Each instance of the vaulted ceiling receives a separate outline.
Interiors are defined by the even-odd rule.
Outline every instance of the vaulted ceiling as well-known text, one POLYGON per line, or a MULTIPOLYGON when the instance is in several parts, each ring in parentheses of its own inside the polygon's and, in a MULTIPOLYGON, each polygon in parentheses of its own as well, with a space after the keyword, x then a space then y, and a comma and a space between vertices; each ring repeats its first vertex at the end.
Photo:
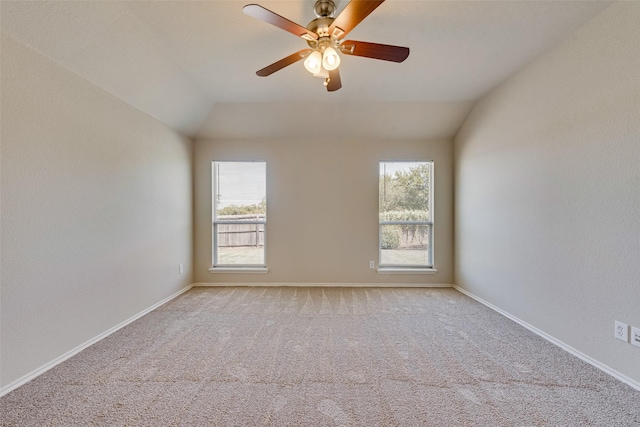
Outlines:
MULTIPOLYGON (((483 95, 539 55, 555 45, 609 5, 608 1, 427 1, 387 0, 348 35, 350 39, 405 46, 412 50, 408 59, 400 64, 351 56, 342 58, 341 70, 343 89, 328 94, 320 79, 313 78, 299 62, 265 78, 255 76, 255 71, 306 46, 304 40, 242 13, 243 1, 1 1, 1 29, 5 33, 122 100, 186 135, 209 138, 291 138, 308 137, 445 138, 453 136, 474 104, 483 95)), ((314 18, 314 0, 258 1, 261 5, 304 26, 314 18)), ((337 0, 338 14, 348 0, 337 0)))

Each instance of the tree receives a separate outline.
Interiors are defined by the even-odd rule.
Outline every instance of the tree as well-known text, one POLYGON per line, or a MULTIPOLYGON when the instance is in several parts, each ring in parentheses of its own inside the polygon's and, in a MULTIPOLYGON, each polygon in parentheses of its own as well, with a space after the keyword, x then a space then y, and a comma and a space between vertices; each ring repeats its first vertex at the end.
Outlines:
POLYGON ((380 212, 412 210, 410 211, 428 211, 429 191, 429 164, 422 164, 404 171, 400 170, 395 172, 394 176, 388 175, 384 175, 380 181, 380 212))

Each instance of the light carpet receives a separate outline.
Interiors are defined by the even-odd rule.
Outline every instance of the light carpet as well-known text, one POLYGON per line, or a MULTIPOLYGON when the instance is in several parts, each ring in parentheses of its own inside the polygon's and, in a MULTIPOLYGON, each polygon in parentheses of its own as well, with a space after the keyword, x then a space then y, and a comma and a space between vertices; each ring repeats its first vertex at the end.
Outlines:
POLYGON ((603 373, 453 289, 381 288, 194 288, 0 399, 1 426, 125 425, 130 426, 396 426, 640 426, 640 392, 603 373))

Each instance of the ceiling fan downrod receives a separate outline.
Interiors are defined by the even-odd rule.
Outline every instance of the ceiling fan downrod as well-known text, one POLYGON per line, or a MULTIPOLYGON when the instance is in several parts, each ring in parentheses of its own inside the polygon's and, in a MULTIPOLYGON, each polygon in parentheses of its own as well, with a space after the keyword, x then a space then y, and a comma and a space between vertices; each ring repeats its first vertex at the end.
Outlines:
POLYGON ((314 6, 314 12, 317 18, 322 18, 333 17, 336 9, 335 4, 332 0, 317 0, 314 6))

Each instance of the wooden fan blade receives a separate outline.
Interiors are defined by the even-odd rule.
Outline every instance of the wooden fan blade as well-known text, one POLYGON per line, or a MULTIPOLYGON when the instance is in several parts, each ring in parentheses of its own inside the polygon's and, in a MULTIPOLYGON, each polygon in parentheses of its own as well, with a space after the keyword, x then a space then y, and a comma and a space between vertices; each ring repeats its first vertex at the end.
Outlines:
POLYGON ((334 36, 334 31, 337 27, 340 31, 335 34, 337 38, 341 39, 381 4, 385 1, 383 0, 352 0, 332 23, 329 28, 329 34, 334 36))
POLYGON ((265 77, 270 75, 277 71, 290 65, 304 58, 312 49, 303 49, 280 60, 256 72, 257 76, 265 77))
POLYGON ((327 86, 327 90, 330 92, 336 91, 342 87, 339 69, 336 69, 332 71, 329 71, 329 81, 327 86))
POLYGON ((257 4, 249 4, 243 7, 243 12, 248 15, 260 20, 268 23, 280 28, 297 36, 309 40, 317 40, 319 36, 298 24, 283 17, 257 4))
POLYGON ((397 46, 349 40, 341 43, 340 49, 342 53, 349 55, 365 57, 382 60, 390 61, 399 63, 404 61, 408 57, 410 52, 409 48, 397 46))

